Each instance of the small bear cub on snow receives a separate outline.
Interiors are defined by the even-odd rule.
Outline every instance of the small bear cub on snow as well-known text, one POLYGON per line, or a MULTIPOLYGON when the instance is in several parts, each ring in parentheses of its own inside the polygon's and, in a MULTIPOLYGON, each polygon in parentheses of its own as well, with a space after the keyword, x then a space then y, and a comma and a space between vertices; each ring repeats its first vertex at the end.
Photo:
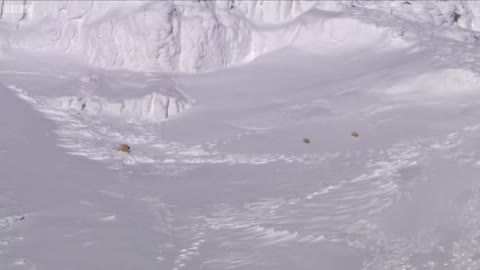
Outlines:
POLYGON ((129 145, 125 144, 120 144, 118 148, 117 147, 117 151, 121 152, 130 153, 131 151, 131 149, 129 145))

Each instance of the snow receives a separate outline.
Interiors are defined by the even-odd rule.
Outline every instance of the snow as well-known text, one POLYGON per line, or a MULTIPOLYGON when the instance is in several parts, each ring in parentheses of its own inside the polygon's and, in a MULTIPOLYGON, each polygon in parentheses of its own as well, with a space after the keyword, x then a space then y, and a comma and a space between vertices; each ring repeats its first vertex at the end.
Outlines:
MULTIPOLYGON (((25 7, 18 1, 2 0, 2 17, 6 23, 0 33, 1 52, 7 50, 9 45, 41 51, 57 51, 79 56, 96 66, 111 68, 124 68, 138 70, 151 70, 195 72, 212 70, 251 60, 259 56, 290 44, 296 40, 317 38, 318 27, 311 27, 302 18, 311 16, 312 11, 320 10, 347 15, 346 25, 337 22, 338 19, 326 20, 326 31, 320 33, 340 35, 339 41, 349 41, 345 39, 370 41, 371 31, 364 32, 362 28, 374 28, 358 18, 352 19, 352 13, 375 11, 387 12, 396 20, 401 20, 406 23, 415 22, 415 29, 419 24, 426 25, 430 30, 432 25, 456 27, 468 30, 480 30, 479 15, 480 5, 474 2, 414 1, 388 1, 384 2, 354 1, 220 1, 65 1, 27 1, 25 7), (23 12, 7 12, 19 9, 23 12), (348 24, 359 24, 358 28, 348 24)), ((465 34, 458 35, 457 31, 445 34, 465 38, 465 34)), ((401 32, 416 32, 411 29, 396 29, 401 32)), ((313 25, 322 24, 322 20, 314 19, 313 25)))
POLYGON ((411 98, 416 100, 427 97, 433 97, 453 99, 466 99, 473 98, 480 82, 480 78, 477 73, 468 70, 448 69, 444 69, 421 74, 420 74, 413 78, 408 78, 400 85, 396 85, 385 90, 387 94, 395 95, 401 98, 411 98), (459 86, 458 82, 463 82, 459 86))
POLYGON ((470 1, 229 1, 0 1, 0 212, 0 269, 70 269, 210 269, 335 269, 478 269, 480 191, 478 182, 480 123, 478 45, 480 3, 470 1), (128 144, 132 150, 130 154, 115 151, 120 144, 128 144))

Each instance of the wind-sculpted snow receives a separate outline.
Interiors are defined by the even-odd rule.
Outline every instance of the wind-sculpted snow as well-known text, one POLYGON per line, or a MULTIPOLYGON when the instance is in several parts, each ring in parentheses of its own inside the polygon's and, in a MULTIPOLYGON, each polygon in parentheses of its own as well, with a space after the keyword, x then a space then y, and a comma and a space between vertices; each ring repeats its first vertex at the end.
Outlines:
POLYGON ((290 270, 479 269, 480 197, 478 174, 480 167, 480 114, 478 24, 479 4, 473 1, 135 1, 33 1, 18 14, 8 13, 10 1, 0 1, 0 108, 0 269, 129 269, 290 270), (119 144, 129 144, 131 153, 117 152, 119 144), (193 75, 184 72, 212 71, 193 75))
POLYGON ((30 103, 47 117, 60 123, 62 127, 56 131, 60 141, 60 145, 69 149, 71 154, 83 156, 96 160, 105 160, 109 162, 114 161, 111 168, 117 168, 119 164, 134 164, 155 164, 161 168, 166 164, 178 163, 183 164, 203 164, 207 163, 218 164, 264 164, 273 162, 300 163, 308 164, 321 162, 330 155, 308 154, 294 156, 282 154, 273 154, 255 155, 228 153, 222 153, 211 149, 208 144, 189 147, 179 143, 162 141, 159 137, 164 127, 158 124, 158 120, 164 120, 168 118, 167 109, 161 104, 160 115, 156 116, 150 104, 154 101, 149 97, 131 105, 126 101, 124 105, 103 103, 94 97, 85 100, 73 97, 63 97, 53 101, 41 101, 31 96, 24 90, 13 85, 9 87, 21 98, 30 103), (121 155, 114 149, 124 141, 136 146, 133 155, 121 155), (113 125, 106 116, 113 117, 120 121, 119 125, 113 125), (125 107, 113 109, 108 107, 125 107))
POLYGON ((379 11, 382 17, 389 17, 400 22, 422 24, 429 29, 427 35, 436 34, 456 39, 476 39, 476 34, 466 32, 461 35, 446 28, 456 26, 477 31, 480 24, 478 14, 480 7, 477 3, 469 1, 449 2, 437 1, 294 1, 116 1, 27 1, 25 7, 19 2, 1 0, 0 52, 4 52, 11 47, 60 52, 78 56, 99 67, 151 70, 198 72, 211 70, 250 60, 296 42, 308 43, 310 47, 322 46, 326 43, 336 44, 341 43, 372 45, 412 35, 425 35, 418 32, 418 27, 400 27, 400 23, 392 30, 388 30, 389 25, 351 17, 357 14, 379 11), (318 11, 328 12, 310 18, 318 11), (392 32, 387 35, 381 34, 387 30, 392 32), (339 18, 329 19, 335 13, 339 18))
MULTIPOLYGON (((3 216, 10 229, 0 232, 0 251, 8 255, 1 263, 10 267, 48 265, 54 269, 64 266, 21 247, 42 243, 50 238, 77 243, 66 255, 80 267, 85 264, 77 259, 87 257, 92 250, 109 255, 104 247, 125 242, 116 234, 120 231, 136 240, 120 251, 132 265, 166 269, 284 269, 317 269, 319 261, 329 269, 428 269, 476 266, 478 196, 477 179, 480 156, 476 151, 480 137, 476 66, 459 69, 459 65, 474 57, 475 48, 466 43, 462 49, 469 57, 447 52, 462 42, 450 41, 440 49, 396 42, 370 46, 367 39, 351 42, 326 34, 318 38, 331 41, 323 46, 328 54, 299 39, 295 46, 255 60, 247 65, 205 74, 175 74, 104 70, 83 65, 70 59, 52 64, 43 54, 31 59, 21 54, 5 58, 0 74, 6 92, 13 94, 55 123, 51 148, 55 143, 71 155, 74 164, 94 160, 94 165, 109 167, 107 179, 97 177, 79 177, 76 182, 61 178, 53 183, 68 199, 62 207, 70 216, 92 223, 86 231, 51 221, 44 224, 70 233, 30 237, 9 233, 27 224, 59 215, 44 207, 28 215, 29 219, 14 221, 28 211, 13 209, 3 216), (120 143, 128 143, 133 150, 130 154, 115 151, 120 143), (143 258, 133 260, 130 253, 134 248, 143 258), (171 101, 179 104, 175 110, 169 111, 171 101), (71 189, 64 190, 64 183, 73 183, 71 189), (452 81, 463 81, 457 88, 452 81), (70 195, 81 186, 81 193, 70 195), (302 138, 309 138, 310 144, 303 143, 302 138)), ((343 23, 345 34, 360 28, 362 33, 380 33, 369 25, 354 26, 355 20, 333 17, 330 22, 343 23)), ((69 176, 78 170, 66 165, 56 166, 51 171, 69 176)), ((92 260, 96 270, 104 266, 104 257, 92 260)), ((319 17, 314 13, 302 20, 319 17)), ((41 157, 50 151, 41 151, 41 157)))

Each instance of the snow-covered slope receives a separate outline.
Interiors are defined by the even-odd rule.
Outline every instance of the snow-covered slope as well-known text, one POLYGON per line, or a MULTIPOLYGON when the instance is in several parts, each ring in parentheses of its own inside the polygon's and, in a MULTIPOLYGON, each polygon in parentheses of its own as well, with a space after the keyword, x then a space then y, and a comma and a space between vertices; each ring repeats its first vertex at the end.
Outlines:
POLYGON ((1 1, 0 38, 0 251, 0 269, 11 270, 126 270, 137 269, 196 270, 200 269, 289 270, 479 269, 480 189, 478 178, 480 163, 480 97, 479 3, 470 1, 231 1, 1 1), (129 154, 115 151, 124 142, 132 147, 129 154))
MULTIPOLYGON (((351 18, 352 13, 363 13, 374 10, 389 14, 391 19, 437 26, 455 26, 476 31, 480 30, 480 5, 474 1, 461 1, 457 2, 439 1, 292 1, 132 1, 17 1, 1 0, 0 5, 1 20, 9 23, 0 29, 0 52, 12 47, 63 52, 78 56, 97 66, 111 68, 123 68, 141 70, 183 71, 192 72, 211 70, 248 60, 283 47, 296 41, 308 39, 316 44, 331 42, 332 38, 351 43, 358 39, 371 40, 371 31, 363 32, 364 28, 383 28, 381 23, 357 18, 344 22, 340 19, 330 20, 328 15, 323 19, 312 22, 307 19, 310 10, 319 10, 343 13, 351 18), (322 33, 336 34, 331 38, 325 39, 322 33), (354 24, 360 26, 352 28, 354 24)), ((394 38, 406 33, 415 33, 416 27, 403 27, 398 26, 390 36, 394 38)))

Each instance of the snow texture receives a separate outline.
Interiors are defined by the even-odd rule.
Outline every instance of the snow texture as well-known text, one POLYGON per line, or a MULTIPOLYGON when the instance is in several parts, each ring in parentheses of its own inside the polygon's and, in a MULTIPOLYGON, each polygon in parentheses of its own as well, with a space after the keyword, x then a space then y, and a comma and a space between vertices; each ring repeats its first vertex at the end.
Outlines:
POLYGON ((480 188, 478 177, 480 166, 480 85, 480 1, 44 1, 0 1, 0 217, 0 270, 192 269, 289 270, 480 269, 480 188), (117 152, 119 144, 129 144, 132 153, 117 152))
MULTIPOLYGON (((447 26, 476 31, 480 31, 480 3, 473 1, 384 1, 233 1, 90 1, 17 1, 1 0, 0 13, 2 20, 7 23, 0 32, 0 52, 7 50, 10 46, 45 51, 64 52, 81 57, 96 66, 110 68, 123 68, 137 70, 150 70, 196 72, 216 69, 251 60, 259 56, 291 44, 298 40, 315 41, 319 44, 326 42, 356 43, 378 38, 378 23, 351 17, 352 12, 380 11, 389 13, 392 20, 401 20, 407 23, 414 22, 423 26, 447 26), (311 14, 319 10, 334 13, 340 16, 311 19, 311 14), (11 31, 5 35, 5 28, 11 31)), ((390 36, 402 36, 414 29, 398 25, 398 29, 391 30, 390 36)), ((469 38, 468 34, 460 35, 456 32, 440 31, 436 34, 462 39, 469 38)))

